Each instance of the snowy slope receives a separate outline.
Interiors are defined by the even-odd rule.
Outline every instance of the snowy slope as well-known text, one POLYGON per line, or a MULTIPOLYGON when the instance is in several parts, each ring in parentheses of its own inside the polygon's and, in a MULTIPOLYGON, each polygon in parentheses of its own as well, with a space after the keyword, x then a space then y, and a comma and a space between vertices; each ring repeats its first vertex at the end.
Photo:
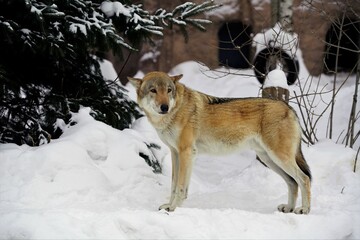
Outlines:
MULTIPOLYGON (((58 139, 39 147, 18 146, 11 144, 0 144, 0 239, 174 239, 250 239, 360 239, 360 169, 355 173, 351 172, 356 151, 325 139, 310 147, 302 146, 313 175, 311 214, 304 216, 280 213, 276 209, 277 205, 287 201, 287 188, 282 179, 255 160, 255 153, 247 151, 224 157, 201 156, 196 160, 189 196, 182 207, 171 213, 157 210, 158 206, 166 202, 170 194, 171 162, 168 149, 164 146, 158 156, 163 162, 163 174, 154 174, 151 169, 138 154, 144 147, 144 142, 153 141, 162 144, 145 118, 137 120, 132 129, 119 131, 89 117, 89 109, 85 108, 72 116, 79 124, 72 126, 63 126, 65 133, 58 139)), ((174 68, 172 74, 182 73, 185 77, 180 81, 193 88, 214 95, 226 97, 238 97, 259 96, 259 85, 254 77, 226 75, 222 78, 214 79, 205 75, 203 67, 193 62, 186 62, 174 68)), ((348 114, 353 89, 349 82, 340 92, 336 107, 335 121, 338 134, 347 123, 344 119, 348 114)), ((326 118, 319 127, 320 136, 325 138, 326 118)), ((321 82, 331 81, 329 77, 322 76, 321 82)), ((254 74, 249 70, 242 70, 241 74, 254 74)), ((133 89, 129 86, 131 96, 135 97, 133 89)), ((104 65, 104 71, 113 71, 104 65)), ((290 86, 290 91, 297 88, 290 86)), ((114 73, 108 72, 110 78, 114 73)), ((205 72, 213 75, 218 73, 205 72)))

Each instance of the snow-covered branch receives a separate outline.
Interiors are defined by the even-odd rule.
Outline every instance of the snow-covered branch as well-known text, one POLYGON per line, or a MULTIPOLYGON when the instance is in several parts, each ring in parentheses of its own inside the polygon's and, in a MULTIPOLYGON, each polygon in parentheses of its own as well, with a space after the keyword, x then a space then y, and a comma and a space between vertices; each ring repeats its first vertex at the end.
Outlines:
POLYGON ((103 1, 100 7, 101 11, 109 18, 116 19, 125 19, 126 24, 128 24, 125 34, 131 34, 131 32, 143 32, 146 34, 162 36, 163 34, 164 27, 172 28, 175 24, 183 30, 187 25, 191 25, 202 31, 206 31, 205 25, 211 23, 209 19, 195 18, 194 17, 219 7, 220 6, 211 1, 206 1, 203 3, 198 5, 191 2, 187 2, 176 7, 175 7, 173 11, 169 12, 161 8, 157 10, 152 14, 142 8, 142 4, 136 5, 129 5, 118 2, 103 1))

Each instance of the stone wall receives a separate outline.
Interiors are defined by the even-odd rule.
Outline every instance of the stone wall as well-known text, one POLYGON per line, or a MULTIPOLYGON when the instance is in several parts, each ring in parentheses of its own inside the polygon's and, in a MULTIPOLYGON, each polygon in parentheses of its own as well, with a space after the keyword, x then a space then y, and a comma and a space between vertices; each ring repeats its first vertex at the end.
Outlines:
MULTIPOLYGON (((171 30, 166 30, 163 39, 159 39, 155 41, 157 46, 144 46, 141 54, 153 55, 139 62, 139 67, 145 72, 155 70, 168 71, 173 67, 178 64, 185 61, 192 60, 199 61, 212 68, 219 67, 219 61, 218 56, 219 46, 218 32, 222 25, 228 22, 240 22, 251 27, 253 34, 259 33, 262 29, 266 29, 271 27, 271 10, 270 1, 266 0, 217 0, 224 5, 219 9, 206 16, 214 23, 207 26, 207 32, 202 32, 188 27, 189 37, 188 43, 176 28, 171 30)), ((323 72, 323 62, 325 47, 325 36, 333 20, 342 16, 345 11, 348 16, 353 16, 359 20, 360 6, 360 1, 356 0, 344 0, 330 1, 324 0, 312 1, 311 7, 308 3, 309 1, 294 0, 293 9, 293 17, 294 31, 299 35, 300 41, 300 46, 305 64, 309 71, 313 75, 317 75, 323 72)), ((169 10, 186 1, 180 0, 144 0, 144 8, 152 12, 160 7, 169 10)), ((199 3, 204 2, 201 0, 195 0, 194 2, 199 3)), ((248 58, 252 61, 254 53, 248 58)))

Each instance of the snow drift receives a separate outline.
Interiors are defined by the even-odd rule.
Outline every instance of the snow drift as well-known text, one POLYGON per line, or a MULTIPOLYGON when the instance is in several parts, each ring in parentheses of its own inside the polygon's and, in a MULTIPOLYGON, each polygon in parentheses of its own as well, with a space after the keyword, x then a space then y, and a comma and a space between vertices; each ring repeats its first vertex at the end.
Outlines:
MULTIPOLYGON (((79 112, 72 115, 76 125, 59 125, 64 129, 64 133, 60 138, 40 147, 19 146, 12 144, 0 144, 0 239, 7 239, 191 239, 223 239, 227 238, 240 239, 360 239, 360 231, 358 227, 360 222, 360 178, 359 169, 355 174, 352 170, 356 151, 325 139, 313 146, 303 146, 303 151, 313 174, 312 197, 312 209, 310 214, 305 216, 281 213, 276 210, 277 205, 287 201, 287 188, 285 182, 272 171, 264 167, 256 160, 253 152, 247 151, 223 157, 201 156, 196 160, 189 196, 182 207, 171 213, 157 210, 160 205, 168 201, 170 193, 171 163, 169 151, 161 142, 145 118, 138 119, 131 129, 119 131, 93 119, 89 114, 90 109, 82 108, 79 112), (162 163, 163 170, 162 174, 155 174, 138 153, 147 149, 144 142, 154 142, 163 148, 155 154, 162 163)), ((239 97, 258 96, 260 86, 255 78, 224 74, 223 78, 215 79, 206 76, 201 66, 189 61, 178 66, 171 71, 172 74, 183 73, 184 77, 181 81, 192 88, 214 95, 224 97, 239 97)), ((339 128, 346 124, 341 117, 348 114, 346 105, 352 88, 350 84, 342 89, 337 102, 339 106, 336 121, 339 128)), ((128 85, 133 97, 134 90, 128 85)), ((251 70, 243 70, 244 74, 251 70)), ((290 91, 297 87, 291 86, 290 91)))

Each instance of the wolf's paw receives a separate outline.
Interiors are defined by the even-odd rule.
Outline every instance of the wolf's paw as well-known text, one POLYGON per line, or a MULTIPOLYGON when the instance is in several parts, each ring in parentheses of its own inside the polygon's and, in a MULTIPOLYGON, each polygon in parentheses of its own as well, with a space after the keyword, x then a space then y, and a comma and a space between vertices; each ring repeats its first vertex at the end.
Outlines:
POLYGON ((308 214, 310 211, 310 207, 299 207, 297 208, 296 208, 294 212, 297 214, 308 214))
POLYGON ((281 212, 286 213, 292 212, 294 211, 294 207, 292 207, 287 204, 281 204, 278 206, 278 210, 281 212))
POLYGON ((159 210, 162 210, 163 209, 169 212, 171 212, 175 210, 176 206, 173 206, 169 203, 165 204, 164 204, 159 207, 159 210))

